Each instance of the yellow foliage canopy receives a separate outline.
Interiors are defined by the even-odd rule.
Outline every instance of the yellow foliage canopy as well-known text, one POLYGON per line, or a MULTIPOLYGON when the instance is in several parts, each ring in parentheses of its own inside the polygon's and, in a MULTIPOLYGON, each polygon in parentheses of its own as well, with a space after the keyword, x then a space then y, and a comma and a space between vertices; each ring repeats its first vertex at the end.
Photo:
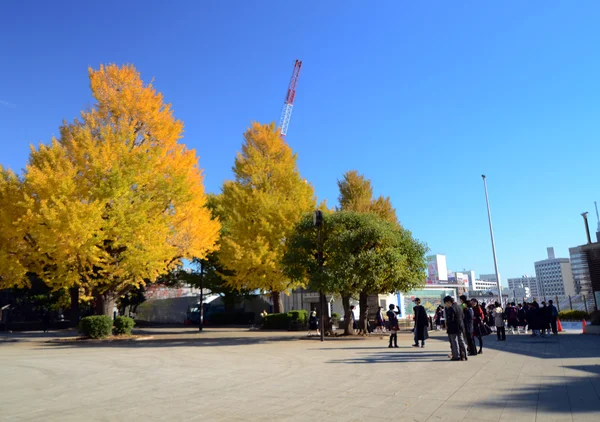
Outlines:
POLYGON ((297 158, 287 143, 281 139, 279 132, 273 124, 267 125, 253 123, 244 135, 245 142, 235 161, 234 171, 235 179, 224 184, 219 200, 226 228, 220 243, 219 259, 233 274, 225 277, 230 286, 239 289, 259 289, 272 292, 283 292, 293 287, 290 280, 283 275, 280 262, 286 247, 286 240, 303 214, 314 209, 316 203, 313 187, 300 176, 296 163, 297 158))
POLYGON ((0 187, 0 199, 11 197, 12 208, 0 215, 0 268, 3 286, 25 284, 25 270, 35 272, 54 288, 69 287, 83 283, 91 290, 120 292, 165 274, 184 258, 203 257, 214 249, 221 227, 205 207, 206 198, 196 153, 178 141, 182 138, 183 123, 174 118, 169 104, 164 104, 162 97, 151 85, 145 85, 133 66, 108 65, 89 72, 92 91, 96 104, 90 112, 81 112, 81 118, 61 127, 60 138, 31 151, 29 162, 21 181, 4 170, 0 187), (19 244, 26 252, 8 255, 3 243, 12 238, 23 239, 19 244), (8 262, 9 271, 4 270, 3 262, 8 262), (12 218, 12 225, 5 222, 12 218))

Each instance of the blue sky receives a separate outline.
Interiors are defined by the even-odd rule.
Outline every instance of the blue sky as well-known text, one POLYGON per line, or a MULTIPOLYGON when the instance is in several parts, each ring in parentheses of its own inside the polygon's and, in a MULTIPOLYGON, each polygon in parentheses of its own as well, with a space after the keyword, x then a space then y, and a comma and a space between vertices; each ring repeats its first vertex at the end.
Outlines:
POLYGON ((337 203, 337 180, 346 170, 357 169, 372 180, 376 193, 391 196, 401 222, 436 253, 446 253, 449 269, 474 269, 478 274, 494 272, 481 174, 487 174, 501 278, 533 273, 533 262, 546 256, 546 246, 554 246, 558 256, 568 256, 568 247, 586 242, 581 213, 590 210, 592 233, 597 228, 592 202, 600 199, 598 191, 600 64, 598 56, 600 3, 593 1, 508 1, 501 2, 315 1, 152 1, 54 2, 4 0, 0 5, 0 164, 18 170, 25 165, 31 143, 48 142, 64 119, 71 120, 92 103, 86 69, 105 63, 133 63, 148 82, 151 78, 185 124, 185 143, 198 151, 208 191, 218 191, 223 181, 231 177, 231 166, 242 141, 242 133, 251 121, 277 121, 295 58, 304 61, 287 141, 298 154, 301 174, 314 184, 318 197, 337 203))

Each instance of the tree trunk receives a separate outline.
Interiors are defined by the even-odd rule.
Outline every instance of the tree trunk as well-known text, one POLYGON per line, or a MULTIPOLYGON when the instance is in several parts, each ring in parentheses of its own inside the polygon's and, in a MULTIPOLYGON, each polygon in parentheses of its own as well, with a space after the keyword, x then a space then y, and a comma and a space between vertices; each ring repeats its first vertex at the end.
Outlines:
POLYGON ((222 297, 225 312, 235 312, 236 298, 237 300, 236 295, 232 294, 224 294, 222 297))
POLYGON ((358 326, 359 332, 366 336, 368 333, 368 295, 365 291, 361 291, 359 296, 359 300, 360 314, 358 326))
POLYGON ((284 312, 283 300, 282 293, 280 292, 273 291, 271 294, 272 299, 273 303, 273 313, 280 313, 284 312))
POLYGON ((350 301, 351 295, 342 294, 342 303, 344 311, 344 335, 354 335, 353 324, 350 306, 350 301))
POLYGON ((116 302, 117 297, 114 293, 109 291, 105 293, 97 295, 96 300, 96 306, 95 313, 98 315, 103 315, 108 316, 112 318, 113 316, 114 307, 116 302))
POLYGON ((80 316, 79 295, 79 286, 74 286, 69 289, 70 295, 71 304, 70 313, 70 327, 77 327, 79 323, 80 316))

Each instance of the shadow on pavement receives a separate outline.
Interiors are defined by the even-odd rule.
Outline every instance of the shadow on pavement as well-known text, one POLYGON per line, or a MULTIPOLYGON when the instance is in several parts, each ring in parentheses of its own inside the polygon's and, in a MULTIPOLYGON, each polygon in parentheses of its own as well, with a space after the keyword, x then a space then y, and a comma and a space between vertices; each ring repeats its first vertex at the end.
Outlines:
POLYGON ((118 339, 107 340, 61 341, 57 341, 42 343, 42 347, 56 349, 81 348, 160 348, 183 347, 213 347, 236 346, 244 346, 256 344, 265 344, 274 342, 297 341, 297 337, 285 336, 257 337, 228 337, 166 338, 154 338, 146 340, 118 339))
MULTIPOLYGON (((448 362, 447 353, 439 352, 437 353, 389 353, 367 354, 357 357, 345 359, 336 359, 328 361, 326 363, 339 364, 380 364, 406 362, 448 362)), ((352 350, 357 350, 354 348, 348 348, 352 350)))
MULTIPOLYGON (((534 338, 529 335, 507 335, 506 341, 498 341, 496 335, 493 334, 488 336, 483 337, 483 350, 494 350, 546 359, 571 358, 600 358, 600 337, 580 334, 560 334, 557 336, 550 336, 539 338, 534 338)), ((437 336, 429 338, 431 340, 448 342, 447 336, 437 336)), ((477 347, 479 347, 479 341, 475 340, 477 347)))

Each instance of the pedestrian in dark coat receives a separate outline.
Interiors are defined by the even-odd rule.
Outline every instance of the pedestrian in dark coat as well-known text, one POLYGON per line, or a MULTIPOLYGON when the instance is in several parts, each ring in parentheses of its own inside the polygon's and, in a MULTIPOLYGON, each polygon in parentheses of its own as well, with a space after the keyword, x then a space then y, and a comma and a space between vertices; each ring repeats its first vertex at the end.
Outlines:
POLYGON ((549 311, 550 321, 552 332, 554 335, 558 335, 557 323, 558 317, 558 312, 557 307, 553 305, 553 301, 549 299, 549 305, 548 307, 549 311))
POLYGON ((465 329, 465 338, 468 348, 469 355, 472 356, 478 355, 477 354, 476 346, 473 337, 474 326, 473 321, 474 314, 471 308, 471 303, 467 299, 466 295, 461 295, 460 298, 463 314, 464 323, 465 329))
POLYGON ((396 312, 394 312, 395 306, 394 304, 390 304, 387 314, 390 332, 389 346, 387 347, 391 348, 393 347, 398 348, 397 341, 397 332, 399 331, 398 318, 396 312))
POLYGON ((416 306, 413 308, 414 312, 414 342, 413 347, 419 347, 419 341, 421 341, 421 348, 425 347, 425 341, 428 337, 428 328, 429 322, 426 310, 421 304, 421 300, 418 298, 415 299, 416 306))
POLYGON ((473 319, 473 325, 474 331, 473 335, 478 339, 479 343, 479 349, 478 354, 482 354, 483 341, 484 331, 485 320, 484 313, 481 307, 480 307, 477 299, 471 299, 471 304, 474 318, 473 319))
POLYGON ((468 360, 467 353, 467 347, 464 338, 464 319, 462 309, 456 304, 451 296, 446 296, 444 299, 444 303, 446 307, 446 320, 447 332, 451 346, 452 356, 451 360, 455 361, 462 360, 468 360))

